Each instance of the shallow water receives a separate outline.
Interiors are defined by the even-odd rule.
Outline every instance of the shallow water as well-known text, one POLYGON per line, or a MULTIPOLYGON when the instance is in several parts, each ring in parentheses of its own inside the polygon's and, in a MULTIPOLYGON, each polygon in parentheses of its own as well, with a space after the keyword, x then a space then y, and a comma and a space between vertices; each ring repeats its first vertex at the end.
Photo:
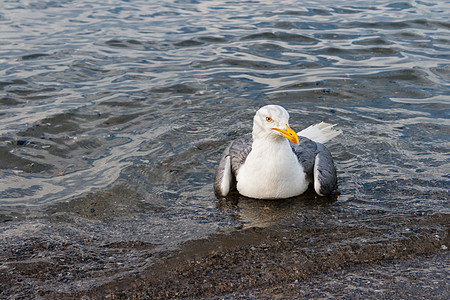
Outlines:
MULTIPOLYGON (((327 5, 314 1, 251 2, 221 1, 165 1, 156 5, 143 1, 111 1, 107 4, 84 1, 5 1, 0 11, 0 221, 2 276, 10 279, 2 291, 26 297, 27 284, 34 287, 30 290, 60 293, 90 290, 95 286, 108 283, 133 271, 145 270, 162 259, 160 253, 199 247, 194 243, 209 237, 227 243, 227 236, 256 227, 284 231, 288 237, 304 230, 314 239, 315 234, 326 236, 326 244, 339 245, 352 241, 364 248, 376 243, 387 252, 393 249, 384 242, 402 241, 406 238, 417 241, 408 256, 448 249, 449 179, 450 87, 448 2, 422 1, 395 2, 335 1, 327 5), (214 169, 222 151, 231 140, 250 131, 253 115, 259 107, 269 103, 283 105, 291 114, 291 126, 298 131, 317 121, 336 123, 345 134, 326 144, 334 156, 339 178, 339 189, 333 197, 319 198, 310 192, 298 198, 274 202, 240 198, 216 199, 212 187, 214 169), (46 266, 51 277, 36 273, 36 266, 46 266), (353 235, 332 234, 342 232, 354 230, 353 235), (420 241, 434 246, 420 247, 420 241)), ((314 253, 314 243, 301 246, 314 253)), ((356 261, 365 261, 356 254, 356 261)))

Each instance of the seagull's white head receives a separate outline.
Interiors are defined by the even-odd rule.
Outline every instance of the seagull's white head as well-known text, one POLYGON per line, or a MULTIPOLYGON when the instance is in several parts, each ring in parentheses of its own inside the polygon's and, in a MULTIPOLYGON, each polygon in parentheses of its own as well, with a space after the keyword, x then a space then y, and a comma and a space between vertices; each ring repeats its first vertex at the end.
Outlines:
POLYGON ((299 140, 297 135, 289 126, 289 115, 287 111, 282 107, 277 105, 268 105, 259 109, 256 113, 254 118, 253 129, 253 135, 254 139, 259 138, 278 140, 282 137, 286 138, 295 144, 298 144, 299 140))

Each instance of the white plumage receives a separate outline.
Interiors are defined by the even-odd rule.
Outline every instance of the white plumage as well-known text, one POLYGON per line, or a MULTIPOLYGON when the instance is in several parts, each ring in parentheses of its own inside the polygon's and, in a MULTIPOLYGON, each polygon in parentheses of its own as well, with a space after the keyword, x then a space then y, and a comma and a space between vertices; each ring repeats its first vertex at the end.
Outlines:
POLYGON ((300 137, 301 136, 305 137, 315 142, 321 143, 325 143, 342 133, 342 131, 333 129, 336 125, 337 124, 331 124, 323 122, 320 122, 320 123, 312 125, 308 127, 297 133, 300 137))

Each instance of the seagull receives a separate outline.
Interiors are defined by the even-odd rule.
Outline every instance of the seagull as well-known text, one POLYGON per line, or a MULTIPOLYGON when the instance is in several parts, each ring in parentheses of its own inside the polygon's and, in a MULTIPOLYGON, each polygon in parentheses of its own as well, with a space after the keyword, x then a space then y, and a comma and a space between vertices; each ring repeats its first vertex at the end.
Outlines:
POLYGON ((282 199, 302 195, 308 188, 312 183, 315 191, 319 196, 329 195, 337 186, 337 177, 333 159, 329 150, 322 144, 342 133, 342 131, 333 129, 334 125, 322 122, 311 126, 297 133, 289 127, 289 114, 283 107, 276 105, 266 105, 258 110, 254 116, 252 133, 246 134, 232 141, 224 151, 215 172, 214 189, 217 196, 227 196, 235 187, 241 195, 251 198, 262 199, 282 199))

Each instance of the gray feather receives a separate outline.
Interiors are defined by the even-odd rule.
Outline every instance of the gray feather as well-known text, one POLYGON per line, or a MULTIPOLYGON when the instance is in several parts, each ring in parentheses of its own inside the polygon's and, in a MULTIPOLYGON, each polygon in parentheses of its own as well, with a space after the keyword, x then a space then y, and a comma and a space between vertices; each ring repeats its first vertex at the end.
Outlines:
POLYGON ((331 154, 323 144, 315 142, 305 137, 299 136, 299 145, 290 144, 300 163, 303 167, 308 179, 314 183, 315 189, 317 185, 316 192, 320 195, 328 195, 337 187, 337 179, 336 172, 331 154))
POLYGON ((247 134, 233 141, 230 148, 231 166, 234 177, 238 174, 239 169, 244 163, 250 152, 251 152, 253 140, 251 134, 247 134))
POLYGON ((299 162, 303 167, 304 171, 307 175, 307 178, 312 181, 314 162, 315 155, 317 154, 317 143, 305 137, 299 136, 299 144, 297 145, 291 143, 291 146, 299 161, 299 162))
POLYGON ((247 134, 243 136, 231 142, 231 143, 224 151, 221 157, 219 164, 216 169, 214 181, 214 189, 216 194, 222 196, 226 196, 228 193, 228 191, 224 192, 221 188, 222 184, 224 180, 229 180, 228 184, 231 188, 235 183, 235 179, 240 167, 245 161, 252 148, 252 134, 247 134), (231 174, 225 174, 225 172, 231 172, 231 174), (229 169, 227 164, 230 164, 229 169))
POLYGON ((331 153, 329 151, 323 144, 317 143, 318 147, 318 152, 315 159, 314 174, 314 187, 316 191, 319 195, 325 196, 330 194, 337 186, 337 177, 336 172, 331 153))

